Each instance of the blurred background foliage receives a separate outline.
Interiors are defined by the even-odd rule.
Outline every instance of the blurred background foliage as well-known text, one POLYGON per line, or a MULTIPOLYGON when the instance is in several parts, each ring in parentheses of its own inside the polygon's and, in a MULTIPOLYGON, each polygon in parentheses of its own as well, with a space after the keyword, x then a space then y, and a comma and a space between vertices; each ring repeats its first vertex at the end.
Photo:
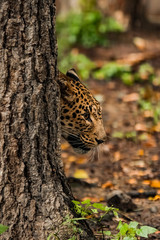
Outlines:
POLYGON ((69 11, 66 15, 58 15, 57 17, 56 26, 58 46, 58 63, 60 71, 67 71, 70 67, 74 65, 80 75, 83 79, 87 79, 91 70, 95 68, 95 64, 88 58, 83 54, 79 54, 76 52, 71 50, 76 47, 91 48, 99 46, 106 47, 104 46, 109 46, 109 41, 107 37, 107 33, 112 32, 120 32, 124 31, 124 27, 120 24, 113 18, 104 16, 102 12, 96 8, 96 1, 91 0, 85 1, 80 0, 80 12, 69 11))
MULTIPOLYGON (((137 1, 133 1, 128 5, 130 16, 130 24, 126 25, 126 21, 118 21, 115 13, 111 14, 106 13, 105 9, 99 7, 96 0, 77 0, 78 4, 78 7, 70 9, 64 14, 57 14, 56 28, 58 47, 58 66, 59 70, 65 73, 69 68, 75 68, 82 81, 85 81, 91 79, 102 81, 119 80, 127 86, 132 86, 136 83, 142 84, 141 90, 139 90, 140 94, 139 106, 141 110, 153 110, 153 114, 154 122, 157 122, 160 116, 160 105, 152 101, 153 97, 146 99, 143 92, 147 92, 146 88, 146 84, 151 84, 154 86, 160 86, 160 78, 159 74, 157 75, 155 68, 148 62, 145 59, 147 55, 144 55, 144 61, 141 61, 141 55, 139 60, 139 55, 132 56, 124 61, 111 60, 107 59, 101 62, 96 61, 88 56, 87 52, 89 49, 93 56, 96 48, 101 48, 105 51, 114 45, 114 40, 110 39, 109 35, 114 34, 121 35, 126 33, 131 27, 135 26, 137 17, 138 20, 138 14, 130 10, 141 8, 140 1, 138 5, 134 5, 137 1), (72 10, 76 8, 76 11, 72 10)), ((145 40, 138 37, 135 37, 131 40, 133 45, 135 45, 142 54, 146 46, 145 40)), ((122 11, 118 11, 120 17, 122 11)), ((144 15, 141 10, 141 15, 144 15)), ((125 19, 124 15, 122 19, 125 19)), ((139 23, 143 22, 139 20, 139 23)))

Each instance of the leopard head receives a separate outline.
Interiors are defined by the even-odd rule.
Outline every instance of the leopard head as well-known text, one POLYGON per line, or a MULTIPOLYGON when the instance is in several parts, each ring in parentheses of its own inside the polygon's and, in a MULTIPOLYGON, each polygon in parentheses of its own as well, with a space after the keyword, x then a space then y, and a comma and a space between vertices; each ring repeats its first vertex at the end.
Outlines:
POLYGON ((75 70, 71 68, 66 74, 66 75, 60 72, 58 74, 58 83, 60 87, 61 95, 61 119, 62 135, 71 145, 76 151, 81 153, 85 153, 94 148, 98 145, 102 143, 106 140, 106 135, 103 124, 102 117, 102 111, 101 107, 99 103, 93 96, 89 90, 82 84, 75 70))

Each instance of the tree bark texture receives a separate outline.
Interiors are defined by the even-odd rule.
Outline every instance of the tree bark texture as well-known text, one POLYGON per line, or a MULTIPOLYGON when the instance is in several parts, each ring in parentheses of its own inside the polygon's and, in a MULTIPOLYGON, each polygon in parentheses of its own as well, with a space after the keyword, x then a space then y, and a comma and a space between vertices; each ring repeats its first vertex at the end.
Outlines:
MULTIPOLYGON (((0 236, 0 240, 45 240, 50 233, 58 233, 60 240, 67 240, 72 233, 62 223, 67 213, 72 214, 71 210, 71 201, 73 197, 64 174, 62 163, 60 157, 60 130, 59 119, 60 111, 59 88, 56 81, 56 67, 57 51, 55 35, 55 5, 54 0, 1 0, 0 3, 0 223, 9 226, 9 230, 0 236)), ((85 229, 81 239, 94 239, 91 231, 86 226, 84 221, 81 227, 85 229)))
POLYGON ((0 236, 1 240, 5 240, 9 239, 18 240, 46 239, 50 232, 57 229, 61 222, 68 208, 68 202, 72 195, 64 177, 62 164, 60 160, 60 139, 59 116, 59 89, 56 83, 56 63, 57 53, 54 24, 55 22, 55 5, 53 0, 1 0, 0 3, 0 223, 9 226, 9 231, 0 236))

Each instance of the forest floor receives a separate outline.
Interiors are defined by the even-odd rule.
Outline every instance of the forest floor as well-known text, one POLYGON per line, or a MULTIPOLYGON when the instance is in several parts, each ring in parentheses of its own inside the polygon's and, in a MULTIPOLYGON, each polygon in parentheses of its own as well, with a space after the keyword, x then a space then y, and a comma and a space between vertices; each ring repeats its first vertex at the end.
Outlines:
MULTIPOLYGON (((148 239, 160 239, 160 125, 160 121, 154 123, 152 114, 150 114, 148 110, 140 109, 138 101, 141 97, 141 88, 145 91, 146 99, 160 102, 160 87, 147 82, 135 83, 131 86, 127 86, 119 79, 113 79, 110 81, 98 81, 91 79, 87 83, 88 87, 101 103, 103 108, 103 118, 106 131, 109 135, 109 141, 101 145, 94 154, 86 155, 81 155, 75 154, 70 146, 65 142, 62 143, 62 158, 64 163, 65 171, 71 185, 74 197, 80 201, 90 198, 92 202, 101 202, 112 205, 121 209, 123 213, 121 217, 124 221, 137 221, 144 225, 148 225, 157 228, 159 231, 148 239)), ((118 37, 112 36, 112 43, 109 48, 96 48, 89 50, 81 50, 87 54, 91 59, 97 62, 120 58, 124 58, 132 53, 143 53, 149 51, 156 51, 156 48, 160 50, 160 37, 157 33, 153 33, 131 32, 133 33, 124 34, 118 37), (133 42, 133 38, 137 36, 147 40, 141 43, 144 46, 137 47, 133 42)), ((145 61, 153 66, 160 79, 160 55, 146 60, 145 61)), ((112 219, 107 222, 108 229, 115 229, 115 220, 112 219)), ((134 66, 135 70, 139 66, 140 62, 137 62, 134 66)))

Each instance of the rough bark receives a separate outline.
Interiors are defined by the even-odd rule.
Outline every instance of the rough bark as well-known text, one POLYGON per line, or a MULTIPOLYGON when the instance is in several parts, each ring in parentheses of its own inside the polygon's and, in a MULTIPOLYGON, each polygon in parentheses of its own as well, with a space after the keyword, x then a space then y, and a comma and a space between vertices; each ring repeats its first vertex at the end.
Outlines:
MULTIPOLYGON (((54 25, 55 21, 55 5, 53 0, 1 0, 0 3, 0 115, 0 222, 1 223, 9 226, 9 231, 2 235, 0 235, 0 239, 6 240, 10 239, 15 240, 23 239, 28 240, 37 239, 41 240, 46 239, 50 232, 56 232, 63 220, 63 218, 69 211, 69 203, 72 198, 72 194, 67 184, 60 158, 60 138, 59 115, 59 91, 56 82, 56 62, 57 54, 54 25)), ((64 234, 66 234, 59 229, 60 239, 67 239, 64 234)), ((92 235, 88 229, 89 235, 92 235)))

